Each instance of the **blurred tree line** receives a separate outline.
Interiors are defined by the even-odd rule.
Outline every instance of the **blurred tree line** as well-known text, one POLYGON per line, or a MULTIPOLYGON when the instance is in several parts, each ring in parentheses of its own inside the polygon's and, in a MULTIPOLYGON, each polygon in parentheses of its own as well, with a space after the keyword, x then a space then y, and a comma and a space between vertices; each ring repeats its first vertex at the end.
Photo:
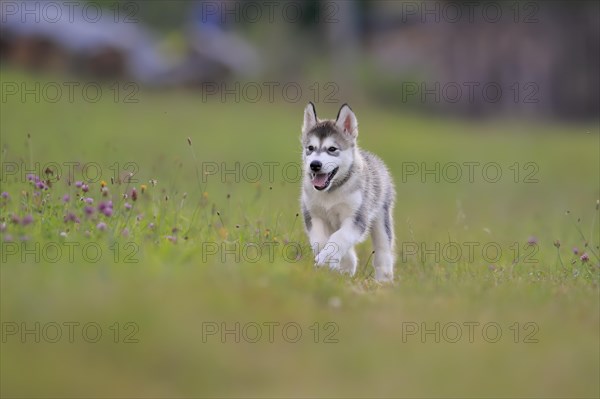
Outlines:
POLYGON ((475 1, 338 1, 294 0, 269 3, 277 5, 274 21, 269 21, 266 1, 110 0, 92 0, 107 10, 106 28, 87 22, 39 25, 30 21, 24 23, 14 14, 2 26, 0 58, 19 66, 41 69, 51 68, 102 77, 135 79, 150 85, 200 87, 205 81, 257 80, 335 83, 341 98, 361 97, 394 106, 422 108, 431 111, 476 117, 501 114, 572 118, 598 118, 600 111, 600 1, 535 1, 513 2, 475 1), (291 22, 282 18, 281 9, 291 5, 301 13, 291 22), (119 22, 128 18, 135 23, 113 23, 115 9, 119 12, 119 22), (253 6, 264 15, 253 21, 250 10, 253 6))

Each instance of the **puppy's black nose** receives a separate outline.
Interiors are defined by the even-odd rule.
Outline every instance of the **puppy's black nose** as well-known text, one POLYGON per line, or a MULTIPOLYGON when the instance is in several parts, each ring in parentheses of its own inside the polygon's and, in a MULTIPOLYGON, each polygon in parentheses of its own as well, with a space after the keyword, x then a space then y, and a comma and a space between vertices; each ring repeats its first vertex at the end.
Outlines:
POLYGON ((321 171, 320 170, 322 166, 322 163, 319 161, 312 161, 310 165, 310 169, 315 172, 321 171))

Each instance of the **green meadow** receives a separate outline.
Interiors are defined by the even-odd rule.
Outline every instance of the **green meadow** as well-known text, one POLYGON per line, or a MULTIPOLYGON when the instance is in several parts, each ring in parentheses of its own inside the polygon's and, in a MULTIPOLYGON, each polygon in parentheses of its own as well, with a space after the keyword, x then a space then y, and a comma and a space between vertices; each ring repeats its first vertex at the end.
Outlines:
MULTIPOLYGON (((398 257, 393 284, 380 285, 372 279, 371 248, 368 241, 358 247, 360 270, 354 278, 315 268, 299 212, 300 125, 307 97, 295 102, 204 101, 199 93, 189 90, 164 91, 105 86, 95 103, 76 89, 72 102, 65 93, 54 103, 49 92, 39 98, 8 93, 6 84, 46 85, 57 78, 33 76, 4 69, 0 122, 2 163, 0 304, 2 328, 0 390, 2 397, 587 397, 600 397, 599 210, 600 140, 598 123, 505 119, 470 121, 412 112, 402 107, 381 107, 363 98, 350 102, 359 122, 359 145, 379 155, 388 164, 396 183, 395 227, 398 257)), ((319 117, 334 117, 345 98, 333 104, 316 103, 319 117)))

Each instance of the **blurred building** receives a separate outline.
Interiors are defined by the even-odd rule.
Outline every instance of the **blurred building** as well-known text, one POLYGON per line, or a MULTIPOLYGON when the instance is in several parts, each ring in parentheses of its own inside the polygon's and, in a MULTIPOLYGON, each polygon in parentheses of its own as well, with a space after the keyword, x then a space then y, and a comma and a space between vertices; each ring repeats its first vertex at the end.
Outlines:
POLYGON ((107 12, 94 3, 94 7, 82 8, 81 3, 20 1, 22 2, 4 2, 1 11, 1 50, 2 60, 24 68, 40 70, 51 70, 74 73, 94 78, 130 78, 146 84, 160 84, 167 78, 172 67, 169 61, 158 52, 155 41, 151 34, 137 23, 129 23, 126 18, 115 18, 115 14, 107 12))
POLYGON ((447 1, 415 2, 371 2, 365 28, 365 51, 373 60, 377 73, 396 92, 388 92, 384 89, 378 94, 390 101, 414 102, 436 110, 475 116, 503 113, 567 117, 598 117, 600 106, 599 94, 600 88, 600 18, 599 3, 586 1, 509 2, 480 2, 460 3, 447 1), (458 88, 463 94, 455 103, 458 88), (502 90, 501 96, 496 94, 498 88, 502 90), (487 84, 488 93, 482 92, 487 84))

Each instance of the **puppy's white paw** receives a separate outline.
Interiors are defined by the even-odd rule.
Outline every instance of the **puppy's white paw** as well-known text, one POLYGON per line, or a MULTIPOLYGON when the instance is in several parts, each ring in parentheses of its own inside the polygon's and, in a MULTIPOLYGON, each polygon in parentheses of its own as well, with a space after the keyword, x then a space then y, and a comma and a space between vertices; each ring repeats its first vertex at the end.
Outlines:
POLYGON ((315 266, 320 267, 328 265, 331 270, 339 270, 341 263, 341 259, 327 250, 322 250, 315 258, 315 266))
POLYGON ((392 283, 393 281, 393 271, 387 270, 385 271, 380 269, 376 269, 375 272, 375 280, 381 283, 392 283))
POLYGON ((315 266, 320 267, 324 266, 327 264, 327 260, 329 256, 329 252, 323 250, 319 252, 315 258, 314 263, 315 261, 315 266))

